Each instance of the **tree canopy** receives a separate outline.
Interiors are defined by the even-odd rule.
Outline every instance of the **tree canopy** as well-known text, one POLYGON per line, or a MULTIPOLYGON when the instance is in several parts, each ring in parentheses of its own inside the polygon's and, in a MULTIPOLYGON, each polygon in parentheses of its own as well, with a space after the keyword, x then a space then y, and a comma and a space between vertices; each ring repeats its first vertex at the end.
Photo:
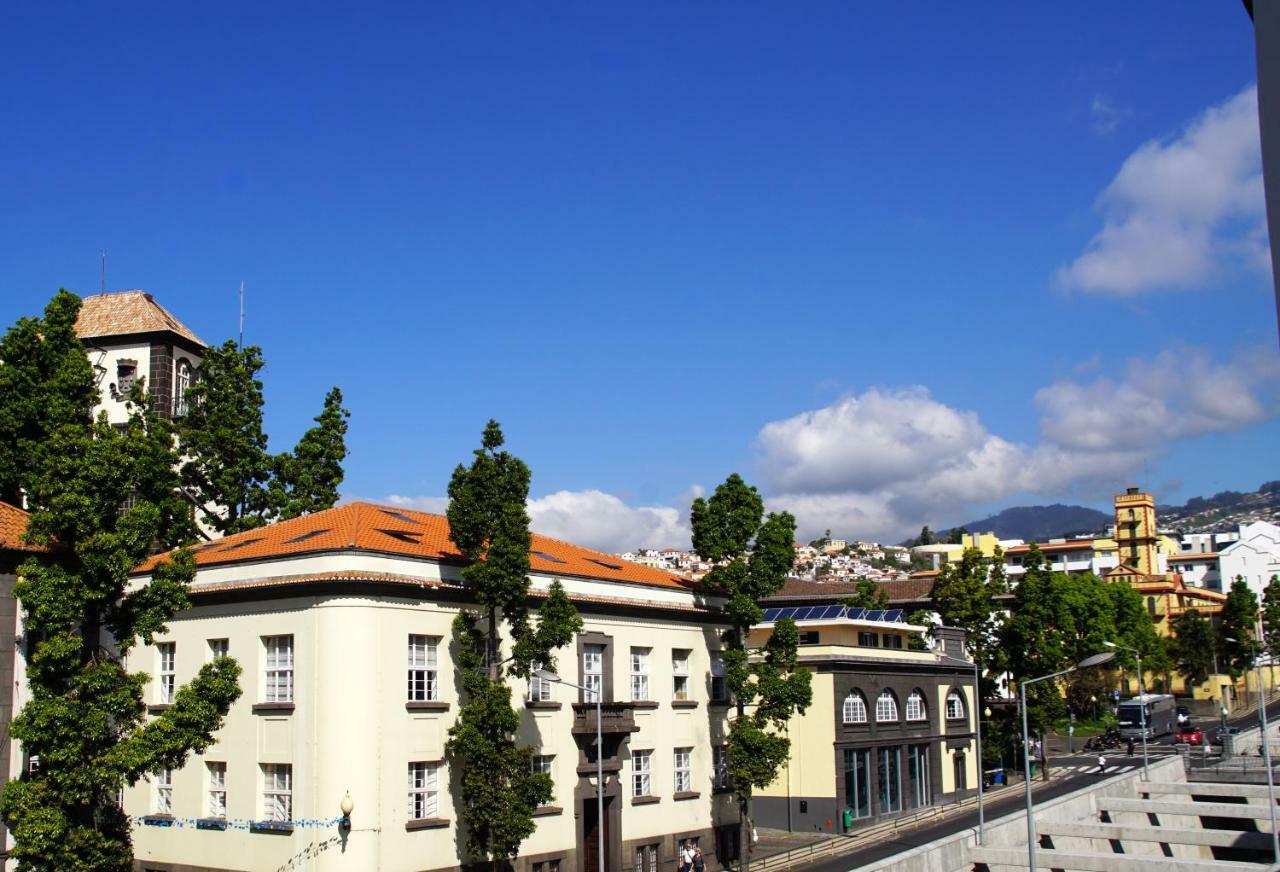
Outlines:
POLYGON ((1242 577, 1237 576, 1231 585, 1220 616, 1220 645, 1225 657, 1225 664, 1231 677, 1237 678, 1250 668, 1260 652, 1261 647, 1255 635, 1259 609, 1257 597, 1242 577))
POLYGON ((1174 634, 1171 644, 1171 655, 1174 665, 1187 681, 1195 685, 1201 684, 1206 680, 1214 664, 1215 634, 1211 622, 1197 610, 1191 609, 1172 618, 1171 627, 1174 634))

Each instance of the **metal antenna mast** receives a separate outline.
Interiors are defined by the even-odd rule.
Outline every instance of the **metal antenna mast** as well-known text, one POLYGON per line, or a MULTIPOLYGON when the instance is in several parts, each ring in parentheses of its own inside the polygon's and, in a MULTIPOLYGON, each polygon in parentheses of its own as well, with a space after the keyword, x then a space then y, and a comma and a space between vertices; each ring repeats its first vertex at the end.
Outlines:
POLYGON ((244 315, 244 281, 241 279, 239 294, 239 345, 243 347, 244 315))
POLYGON ((100 292, 105 294, 105 275, 107 250, 104 248, 100 250, 101 263, 100 270, 100 292))

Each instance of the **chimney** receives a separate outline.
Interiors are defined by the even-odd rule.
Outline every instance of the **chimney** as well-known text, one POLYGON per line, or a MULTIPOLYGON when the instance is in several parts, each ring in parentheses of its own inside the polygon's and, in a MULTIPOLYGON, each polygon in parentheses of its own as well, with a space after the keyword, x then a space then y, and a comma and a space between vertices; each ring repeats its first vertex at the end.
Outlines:
POLYGON ((967 654, 965 648, 966 634, 963 628, 939 626, 933 630, 935 638, 941 641, 943 652, 946 656, 960 660, 967 660, 967 654))

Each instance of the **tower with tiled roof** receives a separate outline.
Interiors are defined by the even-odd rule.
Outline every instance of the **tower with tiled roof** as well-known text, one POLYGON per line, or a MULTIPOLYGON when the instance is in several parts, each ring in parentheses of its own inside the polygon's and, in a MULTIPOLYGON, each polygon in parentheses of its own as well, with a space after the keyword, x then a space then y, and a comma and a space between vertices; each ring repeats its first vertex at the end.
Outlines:
POLYGON ((84 343, 96 376, 100 393, 99 410, 106 410, 111 423, 123 423, 127 418, 126 401, 130 390, 138 379, 144 379, 155 411, 166 417, 181 416, 184 408, 183 394, 190 385, 202 359, 206 343, 144 290, 129 290, 84 297, 75 330, 84 343))

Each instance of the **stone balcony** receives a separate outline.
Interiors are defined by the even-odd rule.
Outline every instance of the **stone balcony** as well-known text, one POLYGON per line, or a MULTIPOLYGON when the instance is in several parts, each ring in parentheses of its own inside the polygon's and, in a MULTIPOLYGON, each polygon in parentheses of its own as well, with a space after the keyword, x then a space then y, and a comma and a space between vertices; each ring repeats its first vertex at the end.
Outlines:
MULTIPOLYGON (((635 732, 639 729, 635 723, 632 703, 605 702, 600 705, 601 729, 602 734, 623 734, 635 732)), ((597 729, 596 719, 597 707, 595 703, 573 703, 574 718, 571 731, 575 735, 595 736, 597 729)))

